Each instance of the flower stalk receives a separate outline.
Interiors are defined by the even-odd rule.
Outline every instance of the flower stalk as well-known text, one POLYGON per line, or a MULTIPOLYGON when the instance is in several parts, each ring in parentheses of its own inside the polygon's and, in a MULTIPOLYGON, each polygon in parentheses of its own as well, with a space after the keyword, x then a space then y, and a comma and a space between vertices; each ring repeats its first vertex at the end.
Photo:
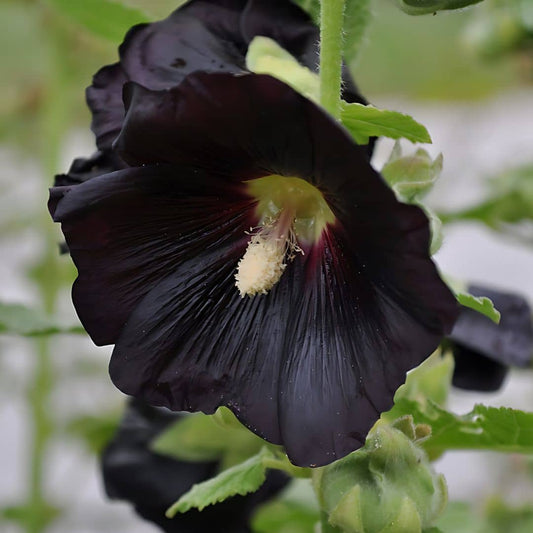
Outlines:
POLYGON ((320 104, 336 119, 340 119, 341 103, 341 85, 343 38, 343 31, 345 0, 321 0, 320 47, 320 104))

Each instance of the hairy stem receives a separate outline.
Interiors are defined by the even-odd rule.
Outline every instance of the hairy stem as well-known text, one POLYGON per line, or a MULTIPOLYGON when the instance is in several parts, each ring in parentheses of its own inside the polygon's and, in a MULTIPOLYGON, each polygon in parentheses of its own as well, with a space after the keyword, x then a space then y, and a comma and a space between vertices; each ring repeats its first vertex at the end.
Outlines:
POLYGON ((340 119, 341 103, 342 50, 343 48, 343 31, 345 0, 321 0, 320 41, 320 103, 327 111, 337 119, 340 119))

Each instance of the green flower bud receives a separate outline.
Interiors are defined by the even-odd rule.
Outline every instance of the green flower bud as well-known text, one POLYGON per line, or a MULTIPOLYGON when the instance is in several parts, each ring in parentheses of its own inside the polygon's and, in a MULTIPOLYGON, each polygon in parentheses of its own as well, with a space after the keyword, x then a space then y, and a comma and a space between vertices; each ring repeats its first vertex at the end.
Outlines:
POLYGON ((430 429, 426 426, 415 426, 411 416, 399 418, 392 426, 379 420, 369 434, 364 447, 341 460, 315 471, 313 479, 318 498, 323 511, 327 514, 331 525, 346 533, 418 533, 432 525, 447 503, 447 492, 444 477, 433 471, 425 452, 415 444, 429 435, 430 429))

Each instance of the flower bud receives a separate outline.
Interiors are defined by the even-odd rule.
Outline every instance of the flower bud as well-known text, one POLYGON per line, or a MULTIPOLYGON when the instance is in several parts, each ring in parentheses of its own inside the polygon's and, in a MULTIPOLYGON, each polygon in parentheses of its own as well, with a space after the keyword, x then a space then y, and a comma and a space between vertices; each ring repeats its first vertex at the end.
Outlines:
POLYGON ((364 447, 341 460, 317 470, 314 476, 314 484, 322 510, 328 515, 330 524, 347 533, 418 533, 432 525, 447 503, 447 492, 444 477, 434 471, 425 453, 416 443, 427 436, 430 430, 427 426, 415 426, 411 416, 401 418, 392 425, 379 420, 369 434, 364 447))

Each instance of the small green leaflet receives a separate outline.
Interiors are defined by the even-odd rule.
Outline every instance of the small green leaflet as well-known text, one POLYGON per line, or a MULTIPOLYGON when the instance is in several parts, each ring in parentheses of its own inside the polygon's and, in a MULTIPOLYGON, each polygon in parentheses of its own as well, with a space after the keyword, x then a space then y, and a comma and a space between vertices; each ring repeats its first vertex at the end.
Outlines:
POLYGON ((450 10, 459 9, 482 2, 482 0, 397 0, 397 3, 403 11, 411 15, 417 15, 432 14, 442 10, 450 10))
POLYGON ((488 407, 483 405, 476 405, 472 411, 465 415, 456 415, 440 407, 429 399, 423 405, 417 401, 402 397, 395 405, 394 410, 395 415, 404 414, 411 414, 416 424, 426 424, 432 427, 431 437, 424 441, 423 446, 431 455, 448 450, 487 450, 499 452, 533 454, 533 413, 507 408, 488 407))
POLYGON ((147 22, 151 19, 146 14, 139 10, 125 5, 118 1, 108 0, 46 0, 50 5, 58 11, 73 21, 81 25, 94 34, 112 41, 118 42, 122 41, 126 32, 134 25, 144 22, 147 22))
POLYGON ((393 111, 381 110, 374 107, 355 103, 349 104, 343 101, 341 111, 341 120, 343 124, 350 132, 358 144, 367 144, 371 136, 382 136, 389 137, 394 139, 405 138, 412 142, 431 143, 431 138, 426 128, 408 115, 393 111))
POLYGON ((184 513, 192 508, 203 509, 207 506, 223 501, 235 495, 244 495, 258 490, 265 480, 267 467, 266 460, 274 456, 267 449, 263 449, 261 452, 242 463, 223 471, 217 476, 209 480, 196 485, 167 510, 167 517, 172 518, 178 512, 184 513))
POLYGON ((35 336, 65 333, 81 334, 85 333, 84 329, 80 326, 69 326, 59 325, 50 318, 38 311, 19 304, 0 303, 0 334, 12 334, 26 336, 35 336))
POLYGON ((457 300, 460 304, 484 315, 497 324, 499 323, 501 316, 500 312, 495 308, 492 301, 486 297, 476 297, 466 292, 456 291, 455 293, 457 300))

